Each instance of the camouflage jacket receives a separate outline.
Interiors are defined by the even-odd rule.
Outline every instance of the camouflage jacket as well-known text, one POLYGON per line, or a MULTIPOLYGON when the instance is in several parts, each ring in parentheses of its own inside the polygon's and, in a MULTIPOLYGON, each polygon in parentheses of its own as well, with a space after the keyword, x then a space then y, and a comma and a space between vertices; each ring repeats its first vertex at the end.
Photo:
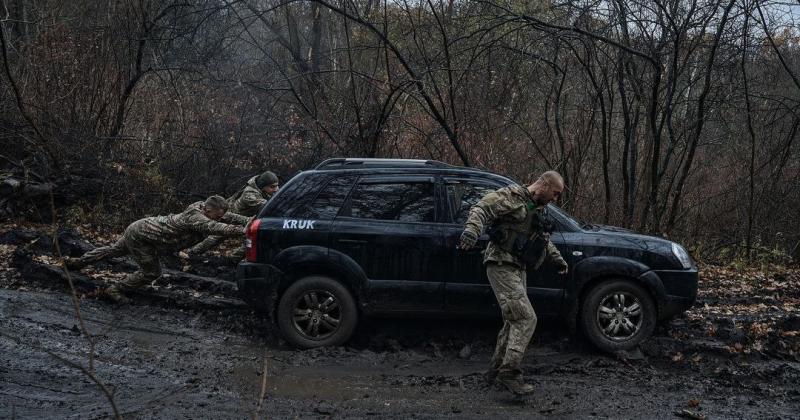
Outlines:
POLYGON ((255 216, 258 212, 269 199, 271 195, 265 195, 262 191, 256 184, 257 175, 249 179, 245 187, 241 190, 227 199, 230 206, 228 211, 245 216, 255 216))
POLYGON ((250 218, 229 212, 227 212, 219 222, 208 218, 203 213, 201 208, 203 201, 190 204, 182 213, 144 218, 132 223, 125 231, 124 236, 138 242, 144 242, 159 248, 178 250, 193 246, 210 235, 231 236, 243 236, 245 230, 244 226, 249 222, 250 218))
MULTIPOLYGON (((481 235, 486 228, 494 223, 518 223, 526 219, 528 210, 528 203, 533 203, 533 198, 525 186, 512 185, 487 194, 471 208, 466 224, 465 230, 469 231, 477 236, 481 235)), ((523 268, 527 265, 516 256, 502 249, 496 244, 490 241, 484 253, 484 263, 489 261, 513 263, 523 268)), ((550 240, 548 235, 546 251, 537 263, 531 265, 531 269, 536 269, 543 263, 545 258, 549 258, 557 263, 563 260, 560 253, 550 240)), ((541 212, 543 207, 537 207, 531 211, 541 212)))

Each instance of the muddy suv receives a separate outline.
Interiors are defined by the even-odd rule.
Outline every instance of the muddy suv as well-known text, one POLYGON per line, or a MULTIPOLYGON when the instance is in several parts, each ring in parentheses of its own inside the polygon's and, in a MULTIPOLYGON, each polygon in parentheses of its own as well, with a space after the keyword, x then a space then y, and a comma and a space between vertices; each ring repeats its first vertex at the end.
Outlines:
MULTIPOLYGON (((246 229, 246 259, 237 266, 238 286, 243 298, 253 305, 270 313, 289 342, 304 348, 341 344, 348 340, 361 316, 462 316, 499 317, 500 311, 482 265, 482 252, 489 238, 482 235, 475 249, 467 251, 456 249, 470 207, 488 192, 512 184, 512 180, 493 173, 431 161, 368 159, 331 159, 295 176, 270 200, 246 229)), ((552 229, 551 239, 571 266, 568 275, 559 275, 555 267, 546 263, 538 270, 528 270, 527 291, 538 315, 566 320, 572 331, 577 327, 599 348, 606 351, 630 349, 651 335, 658 320, 666 319, 688 309, 694 302, 697 289, 697 268, 685 250, 678 244, 656 237, 638 235, 623 229, 580 223, 552 204, 546 209, 552 229)))

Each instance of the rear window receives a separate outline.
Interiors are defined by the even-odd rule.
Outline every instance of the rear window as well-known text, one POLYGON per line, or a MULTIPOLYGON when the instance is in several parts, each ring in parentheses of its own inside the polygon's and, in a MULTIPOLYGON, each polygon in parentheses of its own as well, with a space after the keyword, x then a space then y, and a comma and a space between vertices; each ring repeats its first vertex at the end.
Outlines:
POLYGON ((296 208, 291 212, 290 216, 298 218, 329 220, 335 218, 352 187, 355 177, 349 176, 332 178, 319 192, 311 203, 307 202, 296 208))
POLYGON ((271 199, 264 212, 258 217, 290 217, 301 208, 308 206, 315 197, 325 178, 316 174, 306 175, 298 175, 298 178, 290 182, 284 187, 271 199))
POLYGON ((386 220, 395 220, 407 222, 432 222, 436 221, 434 193, 434 184, 430 182, 416 182, 412 183, 394 182, 384 183, 360 183, 355 187, 347 204, 342 210, 342 215, 356 218, 386 220))

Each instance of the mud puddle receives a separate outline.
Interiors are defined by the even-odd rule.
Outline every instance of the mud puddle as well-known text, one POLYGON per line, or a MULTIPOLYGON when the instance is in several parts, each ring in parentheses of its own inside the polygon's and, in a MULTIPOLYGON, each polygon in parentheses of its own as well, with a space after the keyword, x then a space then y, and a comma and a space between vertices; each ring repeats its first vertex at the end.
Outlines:
MULTIPOLYGON (((658 330, 655 336, 625 358, 602 354, 569 337, 558 322, 544 319, 525 358, 524 371, 537 388, 534 395, 520 399, 485 383, 481 377, 490 357, 498 322, 466 320, 365 320, 348 346, 308 350, 289 349, 267 322, 235 298, 235 291, 223 278, 232 268, 216 261, 200 262, 196 269, 166 261, 174 276, 141 292, 132 305, 117 306, 95 298, 94 290, 127 267, 121 259, 100 270, 76 275, 83 318, 95 344, 93 361, 95 374, 111 391, 123 418, 268 418, 800 418, 800 365, 794 357, 793 312, 784 297, 778 317, 762 331, 751 326, 768 323, 756 310, 730 317, 725 312, 736 305, 723 292, 701 296, 700 306, 658 330), (257 405, 266 367, 266 400, 257 405), (211 272, 222 277, 203 276, 211 272)), ((0 270, 0 418, 107 418, 112 412, 108 401, 86 374, 69 364, 89 366, 89 343, 79 330, 69 294, 46 246, 35 244, 36 234, 29 234, 18 243, 1 245, 6 262, 0 270)), ((786 282, 783 276, 758 284, 771 289, 769 281, 786 282)))

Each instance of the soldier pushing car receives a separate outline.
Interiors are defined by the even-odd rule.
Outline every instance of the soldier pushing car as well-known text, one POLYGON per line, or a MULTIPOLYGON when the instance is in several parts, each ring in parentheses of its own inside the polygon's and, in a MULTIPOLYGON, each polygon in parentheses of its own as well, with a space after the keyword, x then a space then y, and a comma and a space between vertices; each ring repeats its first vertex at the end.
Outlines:
POLYGON ((159 255, 193 246, 210 235, 218 235, 224 237, 242 236, 246 225, 251 218, 228 212, 229 204, 222 196, 212 196, 205 200, 191 204, 181 213, 162 216, 149 217, 135 221, 127 227, 120 239, 110 246, 100 247, 88 252, 79 258, 69 258, 64 262, 67 268, 76 270, 104 259, 126 255, 130 255, 139 266, 139 270, 130 274, 120 283, 106 289, 106 295, 113 300, 119 302, 127 302, 125 292, 137 289, 159 278, 161 274, 159 255))
MULTIPOLYGON (((250 178, 244 187, 227 199, 229 206, 229 211, 236 214, 249 217, 255 216, 258 212, 279 188, 279 181, 277 176, 271 171, 266 171, 261 174, 250 178)), ((199 255, 204 253, 217 246, 225 240, 225 237, 217 235, 212 235, 193 247, 189 251, 189 255, 199 255)), ((244 254, 244 248, 240 248, 234 251, 234 257, 241 258, 244 254)))

